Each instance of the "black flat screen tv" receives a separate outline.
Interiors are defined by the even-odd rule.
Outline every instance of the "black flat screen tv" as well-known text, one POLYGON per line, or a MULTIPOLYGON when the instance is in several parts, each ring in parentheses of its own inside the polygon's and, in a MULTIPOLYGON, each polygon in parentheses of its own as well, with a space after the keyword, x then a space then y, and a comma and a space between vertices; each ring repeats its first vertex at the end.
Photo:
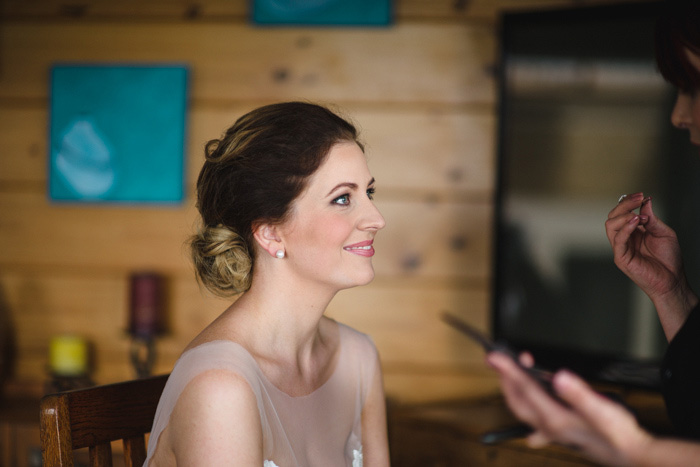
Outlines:
POLYGON ((604 228, 605 219, 622 194, 642 191, 653 197, 655 212, 677 231, 683 251, 686 270, 693 285, 700 276, 700 215, 696 207, 700 199, 700 161, 685 132, 673 128, 669 120, 676 93, 658 74, 654 60, 653 27, 657 2, 624 3, 612 5, 505 13, 501 19, 500 102, 496 196, 493 302, 493 335, 516 349, 529 349, 541 365, 551 368, 567 367, 592 380, 656 389, 659 383, 658 367, 667 344, 651 301, 616 268, 604 228))

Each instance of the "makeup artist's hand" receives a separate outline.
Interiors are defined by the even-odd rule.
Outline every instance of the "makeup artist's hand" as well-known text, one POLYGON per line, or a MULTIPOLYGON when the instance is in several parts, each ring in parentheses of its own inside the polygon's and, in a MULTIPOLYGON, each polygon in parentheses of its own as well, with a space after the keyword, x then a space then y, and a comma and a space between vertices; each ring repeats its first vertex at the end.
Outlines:
POLYGON ((553 398, 534 380, 523 371, 507 356, 498 352, 491 352, 487 357, 487 362, 500 373, 501 387, 507 403, 514 415, 534 429, 528 440, 531 447, 541 447, 550 443, 557 443, 579 449, 588 457, 595 461, 610 465, 633 465, 631 454, 642 450, 652 437, 640 428, 633 416, 624 408, 594 391, 576 375, 566 371, 556 373, 553 380, 554 391, 568 406, 553 398))
MULTIPOLYGON (((654 437, 640 427, 630 412, 620 405, 592 390, 582 379, 570 372, 563 370, 556 373, 553 379, 553 389, 560 401, 550 396, 541 385, 524 372, 509 356, 499 352, 492 352, 487 355, 487 361, 500 375, 501 387, 507 403, 514 415, 533 428, 534 432, 527 438, 531 447, 540 447, 550 443, 556 443, 576 449, 592 460, 605 465, 651 467, 700 466, 700 443, 654 437)), ((531 357, 526 355, 520 362, 529 367, 534 363, 531 357)))
POLYGON ((635 193, 622 198, 610 212, 605 225, 606 233, 613 250, 614 261, 618 268, 634 281, 654 302, 667 338, 670 341, 684 322, 688 314, 699 300, 689 286, 683 268, 680 248, 675 231, 658 219, 653 211, 651 197, 645 198, 643 193, 635 193), (634 212, 639 208, 639 213, 634 212))

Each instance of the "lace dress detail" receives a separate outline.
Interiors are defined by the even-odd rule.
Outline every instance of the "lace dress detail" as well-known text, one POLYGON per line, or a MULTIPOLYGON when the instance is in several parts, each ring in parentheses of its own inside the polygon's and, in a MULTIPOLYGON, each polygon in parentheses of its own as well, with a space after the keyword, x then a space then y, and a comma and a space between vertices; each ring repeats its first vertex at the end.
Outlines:
MULTIPOLYGON (((353 458, 352 467, 363 467, 362 447, 358 450, 353 450, 353 458)), ((278 467, 274 462, 269 460, 265 460, 262 467, 278 467)))
POLYGON ((359 450, 354 450, 353 453, 353 460, 352 467, 363 467, 363 463, 362 446, 360 446, 359 450))
MULTIPOLYGON (((352 467, 363 467, 362 447, 358 450, 353 450, 353 458, 352 467)), ((262 467, 278 467, 274 462, 269 460, 265 460, 262 467)))
POLYGON ((329 466, 362 467, 361 413, 375 374, 378 370, 378 358, 375 346, 369 337, 339 323, 340 347, 336 365, 330 378, 311 394, 297 397, 288 395, 269 382, 250 353, 237 343, 224 340, 208 342, 183 353, 173 369, 160 400, 149 440, 147 465, 156 449, 159 436, 167 426, 172 411, 178 398, 188 383, 198 375, 209 370, 225 370, 235 372, 247 381, 255 395, 262 427, 264 467, 302 467, 329 466))

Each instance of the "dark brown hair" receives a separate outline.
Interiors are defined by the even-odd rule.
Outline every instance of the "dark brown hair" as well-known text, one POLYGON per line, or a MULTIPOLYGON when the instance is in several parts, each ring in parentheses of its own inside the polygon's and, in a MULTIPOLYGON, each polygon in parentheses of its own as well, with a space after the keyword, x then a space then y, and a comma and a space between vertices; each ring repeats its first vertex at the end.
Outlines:
POLYGON ((662 76, 681 91, 695 91, 700 89, 700 73, 689 61, 684 49, 687 49, 700 56, 700 0, 667 0, 660 4, 655 33, 656 55, 657 65, 662 76))
POLYGON ((197 180, 197 206, 203 222, 199 232, 190 239, 191 254, 198 278, 206 287, 217 295, 226 296, 242 292, 249 288, 254 264, 253 229, 260 223, 282 223, 288 215, 292 203, 306 187, 307 180, 321 165, 334 144, 345 141, 355 142, 361 147, 355 126, 321 105, 301 102, 288 102, 269 105, 256 109, 239 118, 225 133, 222 138, 209 141, 205 148, 205 162, 197 180))

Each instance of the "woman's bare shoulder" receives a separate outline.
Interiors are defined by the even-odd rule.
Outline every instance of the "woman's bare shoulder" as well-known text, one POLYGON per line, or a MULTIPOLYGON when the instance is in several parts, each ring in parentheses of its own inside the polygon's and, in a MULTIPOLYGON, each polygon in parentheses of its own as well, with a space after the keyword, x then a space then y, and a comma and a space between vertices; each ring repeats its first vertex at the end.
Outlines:
POLYGON ((235 372, 223 369, 213 369, 202 372, 189 382, 176 403, 168 425, 168 441, 177 461, 185 465, 214 465, 232 454, 257 457, 261 456, 262 436, 261 423, 255 394, 248 381, 241 375, 235 372))

